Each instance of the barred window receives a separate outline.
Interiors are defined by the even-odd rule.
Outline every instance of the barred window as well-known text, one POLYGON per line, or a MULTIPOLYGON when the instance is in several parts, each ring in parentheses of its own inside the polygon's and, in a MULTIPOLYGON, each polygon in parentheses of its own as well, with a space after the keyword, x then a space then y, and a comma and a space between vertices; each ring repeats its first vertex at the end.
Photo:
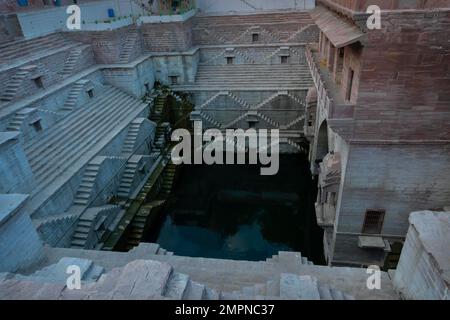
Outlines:
POLYGON ((385 210, 377 210, 369 209, 371 210, 366 210, 365 218, 362 233, 369 234, 380 234, 382 229, 383 223, 384 222, 385 210))

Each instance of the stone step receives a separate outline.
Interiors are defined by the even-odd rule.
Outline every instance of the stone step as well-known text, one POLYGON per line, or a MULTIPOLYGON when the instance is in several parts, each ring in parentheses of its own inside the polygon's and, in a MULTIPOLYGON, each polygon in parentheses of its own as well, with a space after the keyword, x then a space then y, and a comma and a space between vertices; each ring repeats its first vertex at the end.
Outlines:
POLYGON ((172 273, 166 285, 164 296, 170 298, 172 298, 178 300, 183 300, 185 297, 188 289, 188 285, 189 281, 190 281, 189 276, 183 274, 177 273, 172 273))
MULTIPOLYGON (((30 143, 30 142, 25 145, 25 150, 28 154, 32 155, 41 148, 43 144, 51 144, 60 139, 61 135, 65 130, 75 129, 79 124, 84 122, 86 118, 90 118, 92 113, 92 108, 84 108, 83 110, 79 110, 73 117, 67 117, 62 120, 58 123, 58 128, 54 130, 39 140, 39 143, 30 143)), ((108 98, 113 94, 114 90, 113 88, 109 88, 109 89, 105 91, 103 95, 98 98, 95 103, 91 103, 92 107, 97 107, 103 103, 108 103, 113 100, 108 98)))
MULTIPOLYGON (((107 120, 100 114, 100 110, 97 112, 93 112, 93 117, 82 124, 78 127, 76 132, 71 135, 67 135, 67 136, 54 143, 42 146, 44 147, 39 154, 33 154, 30 163, 33 169, 36 170, 41 167, 35 165, 36 163, 42 160, 59 147, 66 147, 69 141, 73 141, 75 146, 80 146, 76 144, 83 137, 95 130, 96 132, 101 133, 100 129, 110 122, 102 123, 102 120, 107 120), (92 127, 96 124, 101 124, 104 126, 92 127)), ((113 111, 118 106, 111 103, 110 107, 113 111)), ((118 101, 125 101, 124 97, 118 101)), ((110 120, 115 119, 115 117, 107 119, 110 120)), ((43 163, 44 164, 48 164, 48 161, 43 163)), ((72 148, 68 150, 73 150, 72 148)))
MULTIPOLYGON (((58 126, 59 131, 63 131, 70 126, 79 121, 81 122, 90 117, 93 111, 91 107, 101 108, 102 103, 108 100, 109 97, 115 93, 116 89, 110 86, 105 86, 104 88, 95 100, 85 105, 90 108, 83 108, 79 110, 70 117, 66 117, 59 121, 58 126)), ((54 136, 58 136, 58 130, 52 130, 51 135, 50 133, 42 137, 41 143, 44 143, 49 140, 54 139, 54 136)), ((25 146, 25 150, 32 152, 40 146, 29 142, 25 146)))
POLYGON ((59 167, 58 163, 66 167, 77 158, 84 153, 83 150, 87 150, 93 146, 107 134, 111 130, 112 130, 119 120, 127 116, 130 109, 136 107, 141 104, 136 101, 129 101, 130 97, 124 95, 123 99, 116 100, 115 104, 109 105, 109 112, 111 112, 111 116, 106 118, 102 117, 95 118, 97 123, 96 125, 92 125, 81 131, 78 131, 68 138, 64 138, 58 143, 49 148, 44 148, 45 152, 40 153, 38 160, 43 159, 48 154, 55 151, 59 148, 61 148, 60 152, 57 152, 58 156, 52 157, 52 161, 41 162, 42 164, 32 166, 33 172, 36 174, 38 183, 42 183, 58 172, 54 169, 59 167), (129 105, 124 102, 128 100, 129 105), (70 146, 73 148, 66 148, 70 146), (47 169, 52 168, 52 170, 47 169))
POLYGON ((310 276, 301 276, 290 274, 281 274, 280 279, 280 296, 282 299, 293 300, 320 300, 320 295, 318 287, 317 279, 310 276))
POLYGON ((191 281, 189 281, 187 290, 185 295, 185 299, 188 300, 204 300, 206 296, 206 292, 205 285, 201 284, 191 281))

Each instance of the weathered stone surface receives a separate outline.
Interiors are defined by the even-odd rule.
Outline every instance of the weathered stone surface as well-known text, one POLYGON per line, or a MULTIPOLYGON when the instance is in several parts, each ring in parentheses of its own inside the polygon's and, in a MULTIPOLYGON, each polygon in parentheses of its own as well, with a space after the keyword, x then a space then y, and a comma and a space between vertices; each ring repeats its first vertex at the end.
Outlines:
POLYGON ((393 281, 396 289, 400 291, 405 298, 410 299, 439 299, 446 300, 450 299, 448 293, 450 286, 450 251, 447 249, 450 248, 450 212, 442 212, 422 211, 411 213, 409 220, 411 224, 409 228, 398 266, 395 272, 393 281))
POLYGON ((320 300, 320 296, 318 288, 317 280, 309 276, 301 276, 290 274, 281 274, 280 287, 280 294, 281 298, 292 300, 320 300))

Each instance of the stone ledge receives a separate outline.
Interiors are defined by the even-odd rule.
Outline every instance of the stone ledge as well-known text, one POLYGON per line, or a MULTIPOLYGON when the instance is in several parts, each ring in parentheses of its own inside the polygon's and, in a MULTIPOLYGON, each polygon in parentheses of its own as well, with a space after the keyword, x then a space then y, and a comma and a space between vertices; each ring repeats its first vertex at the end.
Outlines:
POLYGON ((10 218, 16 214, 23 205, 28 197, 28 195, 20 194, 0 194, 0 226, 4 225, 10 218))

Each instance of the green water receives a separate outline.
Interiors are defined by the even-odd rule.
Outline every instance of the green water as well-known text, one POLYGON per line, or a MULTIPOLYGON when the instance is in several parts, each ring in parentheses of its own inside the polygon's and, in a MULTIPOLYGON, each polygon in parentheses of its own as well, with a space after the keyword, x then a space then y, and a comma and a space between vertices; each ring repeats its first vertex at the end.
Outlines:
POLYGON ((182 167, 179 178, 170 197, 163 210, 163 215, 157 230, 153 230, 145 237, 144 241, 157 242, 162 247, 178 255, 185 256, 248 260, 263 260, 281 251, 298 251, 318 265, 323 263, 322 232, 316 225, 314 213, 314 201, 316 193, 315 184, 310 174, 308 161, 301 156, 281 156, 279 173, 274 176, 260 176, 260 166, 243 165, 221 166, 191 165, 182 167))

